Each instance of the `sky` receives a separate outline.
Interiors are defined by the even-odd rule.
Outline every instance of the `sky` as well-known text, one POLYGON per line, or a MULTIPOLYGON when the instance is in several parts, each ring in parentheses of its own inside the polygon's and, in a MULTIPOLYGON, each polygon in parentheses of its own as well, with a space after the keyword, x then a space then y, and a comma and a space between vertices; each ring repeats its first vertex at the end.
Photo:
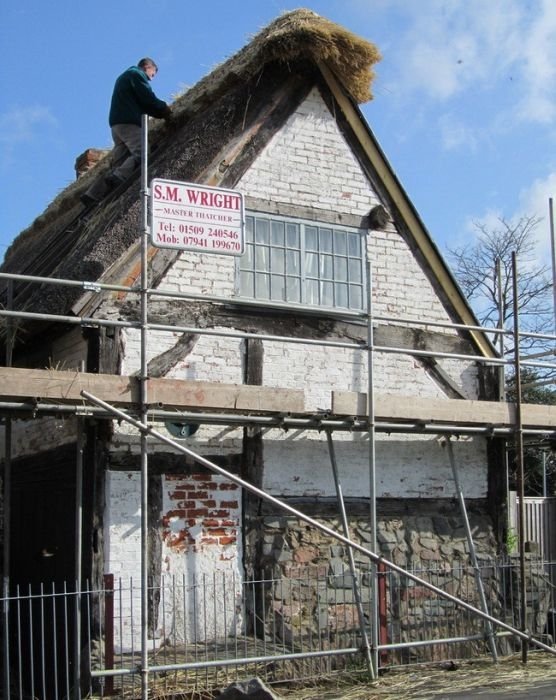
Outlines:
POLYGON ((382 55, 373 86, 374 100, 362 106, 363 114, 424 223, 442 252, 471 240, 477 222, 494 227, 500 217, 513 222, 524 216, 538 217, 539 258, 550 254, 548 199, 556 195, 556 2, 549 0, 317 0, 291 3, 284 0, 133 0, 54 0, 21 0, 3 5, 0 26, 0 43, 4 57, 0 97, 0 258, 11 243, 75 177, 74 161, 88 147, 111 147, 107 113, 115 77, 143 56, 153 56, 160 68, 152 86, 158 97, 169 101, 243 46, 251 37, 283 12, 305 6, 376 44, 382 55))

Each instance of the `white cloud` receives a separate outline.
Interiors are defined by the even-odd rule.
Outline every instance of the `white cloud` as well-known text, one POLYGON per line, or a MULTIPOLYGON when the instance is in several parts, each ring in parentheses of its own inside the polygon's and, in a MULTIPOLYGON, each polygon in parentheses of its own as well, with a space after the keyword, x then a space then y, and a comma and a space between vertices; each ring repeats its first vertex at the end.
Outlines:
POLYGON ((548 217, 549 205, 549 198, 556 198, 556 172, 552 172, 543 179, 537 179, 529 186, 520 192, 519 201, 519 211, 526 215, 544 218, 548 217))
MULTIPOLYGON (((529 4, 518 0, 465 0, 421 0, 417 3, 390 0, 373 5, 373 12, 392 13, 394 8, 399 22, 395 29, 396 36, 385 56, 394 74, 391 81, 398 96, 414 99, 417 93, 424 100, 447 101, 462 95, 478 98, 480 92, 511 84, 513 91, 506 90, 514 117, 522 120, 547 123, 556 116, 556 93, 554 86, 556 75, 556 4, 551 0, 533 0, 529 4)), ((506 104, 499 109, 509 108, 506 104)))
POLYGON ((549 198, 553 199, 554 216, 556 216, 556 172, 552 172, 543 179, 536 179, 529 187, 525 188, 520 192, 519 199, 519 209, 514 218, 522 216, 533 216, 542 220, 537 228, 538 240, 538 252, 539 256, 546 257, 546 260, 550 260, 551 251, 549 213, 549 198))
POLYGON ((467 126, 453 114, 445 114, 439 118, 438 123, 443 149, 448 150, 452 150, 462 148, 472 151, 476 150, 478 146, 478 136, 476 132, 467 126))
POLYGON ((491 0, 487 4, 480 0, 468 0, 464 3, 444 0, 424 0, 420 3, 406 3, 406 27, 392 52, 404 91, 418 91, 434 99, 446 100, 469 88, 485 83, 506 70, 519 55, 519 38, 525 21, 522 6, 514 0, 491 0))
POLYGON ((13 144, 23 142, 31 141, 39 134, 39 130, 45 126, 51 127, 58 125, 58 121, 52 114, 49 108, 41 106, 32 106, 28 107, 16 107, 5 113, 0 115, 0 142, 7 144, 13 144))
POLYGON ((520 57, 523 61, 523 81, 526 89, 519 106, 519 115, 526 120, 541 122, 550 122, 556 114, 554 83, 556 76, 556 5, 550 0, 541 0, 539 8, 540 12, 535 18, 528 31, 522 35, 520 57))
POLYGON ((10 111, 0 114, 0 167, 5 169, 12 166, 14 161, 17 147, 25 143, 29 143, 45 137, 45 132, 57 127, 58 121, 47 107, 39 106, 30 106, 28 107, 14 107, 10 111))

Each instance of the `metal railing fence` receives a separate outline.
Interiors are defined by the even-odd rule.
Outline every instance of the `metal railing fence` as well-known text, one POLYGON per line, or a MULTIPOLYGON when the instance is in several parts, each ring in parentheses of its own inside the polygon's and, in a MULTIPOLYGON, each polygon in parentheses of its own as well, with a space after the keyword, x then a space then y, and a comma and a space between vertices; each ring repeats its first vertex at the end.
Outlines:
MULTIPOLYGON (((336 673, 365 673, 360 626, 350 577, 309 572, 297 579, 263 578, 244 580, 229 574, 166 576, 150 583, 148 593, 148 619, 150 690, 153 695, 223 687, 240 678, 258 676, 267 682, 312 681, 336 673)), ((17 585, 7 600, 9 611, 9 680, 12 698, 68 698, 81 696, 134 698, 141 695, 141 582, 106 576, 102 587, 78 590, 75 584, 43 584, 37 589, 17 585), (79 645, 75 634, 80 628, 79 645)), ((487 636, 483 620, 394 571, 379 572, 380 664, 386 666, 474 657, 488 653, 487 636)), ((482 563, 480 568, 491 614, 519 628, 520 572, 516 556, 482 563)), ((531 557, 527 560, 526 591, 530 633, 553 641, 556 622, 556 595, 550 580, 556 564, 531 557)), ((425 569, 410 569, 411 573, 474 604, 478 600, 473 568, 464 560, 425 569)), ((371 613, 371 569, 358 564, 357 572, 361 601, 366 615, 371 613)), ((496 641, 501 655, 517 651, 521 642, 502 632, 496 641)))

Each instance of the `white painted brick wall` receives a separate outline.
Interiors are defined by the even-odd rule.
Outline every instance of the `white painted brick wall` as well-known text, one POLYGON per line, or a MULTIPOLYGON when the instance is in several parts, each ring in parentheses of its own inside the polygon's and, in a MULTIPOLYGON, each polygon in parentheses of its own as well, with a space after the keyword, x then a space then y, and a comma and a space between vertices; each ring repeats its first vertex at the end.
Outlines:
POLYGON ((343 137, 317 89, 314 89, 282 128, 271 140, 253 166, 243 177, 237 185, 245 194, 290 204, 359 215, 367 213, 379 201, 362 172, 360 166, 343 137))
MULTIPOLYGON (((231 384, 241 384, 243 375, 243 344, 241 339, 212 336, 200 336, 194 347, 187 357, 170 370, 166 376, 173 378, 231 384)), ((232 430, 223 427, 201 426, 193 440, 181 441, 187 445, 192 445, 203 454, 219 452, 220 454, 241 452, 242 428, 232 430)), ((137 372, 140 366, 140 332, 134 329, 126 329, 126 353, 123 365, 123 374, 131 374, 137 372)), ((138 453, 140 448, 138 432, 127 423, 115 424, 114 445, 116 449, 138 453)), ((149 332, 147 351, 147 361, 171 348, 179 338, 179 332, 149 332)), ((163 424, 156 424, 156 429, 168 434, 163 424)))
MULTIPOLYGON (((272 138, 253 165, 235 186, 246 195, 314 209, 363 216, 380 201, 360 167, 318 91, 314 89, 281 130, 272 138)), ((413 319, 449 322, 448 317, 435 292, 406 243, 392 225, 384 231, 371 231, 368 240, 369 257, 373 268, 375 314, 405 317, 413 319)), ((185 252, 166 277, 164 286, 184 292, 215 294, 226 297, 234 294, 235 274, 233 257, 185 252)))
POLYGON ((128 651, 137 647, 137 641, 140 637, 140 624, 137 630, 141 607, 141 509, 140 474, 132 472, 118 472, 108 471, 106 475, 105 493, 104 538, 105 573, 114 575, 115 588, 121 592, 114 596, 114 644, 117 651, 128 651))
MULTIPOLYGON (((236 485, 215 474, 164 476, 162 485, 163 501, 160 516, 162 547, 160 566, 162 571, 161 587, 166 590, 162 593, 154 644, 159 644, 170 631, 180 640, 189 642, 211 640, 242 629, 243 621, 237 606, 242 584, 242 551, 239 530, 241 519, 241 491, 236 485)), ((108 471, 107 475, 104 525, 105 535, 105 572, 114 574, 116 587, 122 586, 122 594, 114 596, 115 646, 117 650, 131 650, 140 644, 141 515, 140 474, 136 472, 120 472, 108 471)))
POLYGON ((163 623, 166 629, 171 629, 178 640, 199 642, 216 639, 241 631, 243 624, 240 602, 243 577, 241 539, 239 532, 241 521, 241 490, 230 481, 214 474, 198 474, 191 476, 166 476, 163 490, 163 556, 165 579, 168 590, 163 623), (185 593, 187 604, 183 604, 184 596, 172 597, 170 587, 175 584, 185 593))
MULTIPOLYGON (((455 488, 447 450, 436 437, 415 435, 389 435, 378 434, 376 444, 376 497, 405 498, 409 497, 430 498, 449 498, 455 496, 455 488)), ((327 443, 322 435, 318 440, 306 440, 305 435, 293 432, 283 440, 266 440, 264 449, 265 465, 263 488, 276 496, 291 496, 326 497, 336 495, 327 443)), ((356 434, 349 442, 338 439, 339 434, 334 434, 335 453, 342 485, 344 497, 365 497, 369 492, 369 451, 367 434, 356 434)), ((486 496, 486 444, 482 438, 458 440, 453 447, 462 488, 466 498, 481 498, 486 496)))

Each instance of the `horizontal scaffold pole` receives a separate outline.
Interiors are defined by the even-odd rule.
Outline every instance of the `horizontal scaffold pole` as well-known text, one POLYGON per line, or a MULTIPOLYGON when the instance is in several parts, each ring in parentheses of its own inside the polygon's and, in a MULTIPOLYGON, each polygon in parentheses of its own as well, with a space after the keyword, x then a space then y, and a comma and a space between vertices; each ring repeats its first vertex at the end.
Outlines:
MULTIPOLYGON (((330 412, 316 413, 305 408, 304 390, 241 384, 230 384, 162 377, 148 379, 149 393, 149 416, 202 423, 259 424, 265 423, 270 426, 293 428, 309 427, 354 430, 367 430, 366 393, 332 391, 330 412), (214 410, 223 413, 211 415, 214 410)), ((83 408, 81 391, 85 390, 109 403, 133 412, 139 407, 139 379, 135 376, 113 375, 69 371, 0 367, 0 410, 56 412, 56 406, 83 408)), ((379 430, 405 432, 447 432, 509 435, 514 428, 515 408, 513 403, 452 399, 425 398, 380 394, 375 397, 375 419, 379 430)), ((556 406, 522 404, 523 425, 526 432, 546 434, 556 430, 556 406)))
POLYGON ((212 462, 199 454, 157 431, 150 426, 134 418, 83 390, 82 395, 84 399, 103 408, 119 418, 132 425, 140 431, 192 458, 193 460, 235 484, 296 517, 349 547, 362 553, 377 565, 382 564, 391 570, 411 580, 433 592, 439 596, 465 609, 483 619, 511 633, 515 636, 549 653, 556 655, 556 649, 540 641, 525 631, 521 631, 447 592, 397 565, 363 546, 353 541, 263 490, 212 462))

